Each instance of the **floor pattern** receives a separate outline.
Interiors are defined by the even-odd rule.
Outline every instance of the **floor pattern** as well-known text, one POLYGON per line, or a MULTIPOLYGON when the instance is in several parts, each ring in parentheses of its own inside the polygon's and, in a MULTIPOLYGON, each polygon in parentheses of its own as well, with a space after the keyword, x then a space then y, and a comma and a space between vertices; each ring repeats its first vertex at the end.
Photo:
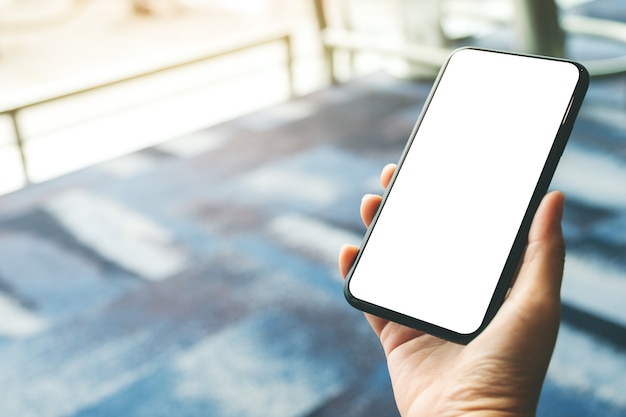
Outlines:
MULTIPOLYGON (((344 301, 335 257, 342 242, 358 243, 364 231, 357 214, 362 193, 379 192, 378 173, 385 163, 397 160, 431 86, 427 83, 413 83, 376 76, 332 88, 0 198, 0 415, 5 416, 255 416, 298 417, 394 415, 394 403, 381 350, 363 318, 344 301)), ((553 184, 568 194, 564 226, 568 242, 563 324, 540 404, 540 416, 626 416, 626 227, 626 112, 611 101, 624 96, 626 79, 594 82, 553 184)))

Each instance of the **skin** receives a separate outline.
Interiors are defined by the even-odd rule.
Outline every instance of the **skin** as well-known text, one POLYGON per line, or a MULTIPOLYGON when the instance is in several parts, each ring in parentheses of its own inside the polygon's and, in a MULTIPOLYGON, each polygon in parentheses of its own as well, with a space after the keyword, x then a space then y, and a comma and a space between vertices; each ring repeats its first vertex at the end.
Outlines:
MULTIPOLYGON (((529 233, 528 244, 515 281, 503 305, 485 331, 465 346, 452 343, 369 314, 364 315, 379 338, 385 353, 397 405, 402 416, 534 416, 542 386, 555 343, 560 321, 560 292, 565 254, 565 247, 561 228, 564 194, 555 191, 545 195, 535 216, 529 233)), ((369 225, 381 201, 380 195, 364 195, 361 205, 361 216, 365 225, 369 225)), ((358 252, 358 247, 347 245, 340 250, 339 265, 341 273, 345 277, 358 252)), ((381 179, 383 186, 387 187, 395 169, 395 164, 389 164, 382 170, 381 179)))

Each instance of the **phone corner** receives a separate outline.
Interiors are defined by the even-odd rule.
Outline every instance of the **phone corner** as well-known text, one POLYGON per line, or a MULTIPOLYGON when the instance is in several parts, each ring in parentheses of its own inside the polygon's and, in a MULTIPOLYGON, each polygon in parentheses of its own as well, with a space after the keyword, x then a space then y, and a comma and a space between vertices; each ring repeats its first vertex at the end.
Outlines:
POLYGON ((359 308, 359 304, 358 299, 354 296, 350 290, 350 276, 347 276, 343 283, 343 293, 344 297, 348 303, 352 306, 356 308, 359 308))
POLYGON ((582 64, 578 62, 574 62, 579 72, 579 83, 584 89, 585 93, 587 89, 590 81, 590 74, 587 68, 582 64))

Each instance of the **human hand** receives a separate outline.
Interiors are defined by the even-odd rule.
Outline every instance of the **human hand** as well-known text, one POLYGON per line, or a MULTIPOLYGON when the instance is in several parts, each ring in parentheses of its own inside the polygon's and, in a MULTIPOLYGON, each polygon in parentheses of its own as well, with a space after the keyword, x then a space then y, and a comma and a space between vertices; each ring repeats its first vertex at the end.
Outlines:
MULTIPOLYGON (((560 289, 564 265, 565 247, 560 224, 563 210, 564 196, 561 192, 550 192, 544 197, 535 215, 529 234, 527 248, 514 283, 502 306, 492 321, 482 333, 464 347, 366 313, 366 318, 379 338, 385 353, 397 405, 402 416, 534 416, 544 378, 554 347, 560 321, 560 289)), ((366 226, 370 224, 382 198, 376 195, 365 195, 361 204, 361 216, 366 226)), ((339 255, 340 272, 345 277, 358 252, 358 247, 345 245, 339 255)), ((383 169, 380 181, 387 188, 396 166, 391 164, 383 169)))

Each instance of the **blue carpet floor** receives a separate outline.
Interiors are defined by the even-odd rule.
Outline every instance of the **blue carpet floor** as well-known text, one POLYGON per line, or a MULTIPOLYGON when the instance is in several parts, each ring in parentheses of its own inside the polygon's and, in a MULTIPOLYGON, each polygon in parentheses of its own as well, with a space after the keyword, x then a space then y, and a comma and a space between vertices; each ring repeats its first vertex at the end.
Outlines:
MULTIPOLYGON (((359 241, 364 230, 358 217, 359 200, 364 192, 379 192, 378 173, 385 162, 396 161, 429 89, 428 83, 412 83, 375 77, 317 93, 0 198, 0 415, 5 416, 321 416, 375 416, 396 414, 381 349, 361 316, 344 302, 335 259, 340 244, 359 241)), ((569 246, 564 298, 564 322, 541 402, 541 416, 626 416, 626 314, 623 307, 626 296, 626 188, 626 133, 622 108, 597 118, 593 98, 582 112, 554 183, 570 195, 564 223, 569 246)), ((626 83, 620 79, 597 83, 591 88, 612 88, 623 92, 626 83)))

